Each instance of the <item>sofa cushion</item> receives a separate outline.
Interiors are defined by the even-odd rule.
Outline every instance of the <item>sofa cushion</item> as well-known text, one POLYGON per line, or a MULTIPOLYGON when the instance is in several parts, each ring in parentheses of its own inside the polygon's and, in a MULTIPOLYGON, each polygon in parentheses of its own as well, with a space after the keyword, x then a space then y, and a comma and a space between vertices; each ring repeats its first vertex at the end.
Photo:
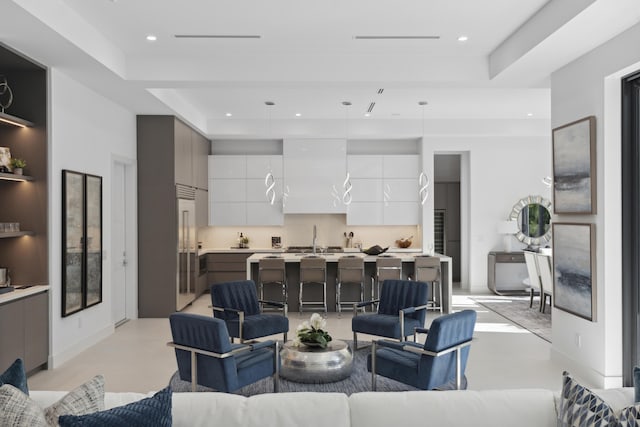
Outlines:
POLYGON ((96 376, 91 380, 70 392, 63 395, 60 399, 44 409, 44 405, 40 405, 38 401, 32 398, 16 388, 8 384, 0 386, 0 425, 23 426, 58 426, 58 416, 65 414, 86 414, 104 409, 104 377, 96 376))
POLYGON ((18 357, 6 370, 6 371, 0 374, 0 386, 4 384, 9 384, 15 387, 20 390, 24 393, 28 395, 29 393, 27 383, 27 379, 23 361, 18 357))
POLYGON ((127 427, 131 426, 146 427, 171 427, 172 423, 172 393, 170 388, 165 388, 151 397, 119 407, 86 415, 64 415, 59 418, 60 427, 73 427, 77 426, 90 427, 110 426, 111 427, 127 427))
POLYGON ((349 398, 352 427, 387 427, 391 425, 466 426, 485 426, 556 427, 557 423, 553 392, 546 390, 528 390, 442 391, 414 391, 398 393, 388 392, 369 392, 352 394, 349 398))

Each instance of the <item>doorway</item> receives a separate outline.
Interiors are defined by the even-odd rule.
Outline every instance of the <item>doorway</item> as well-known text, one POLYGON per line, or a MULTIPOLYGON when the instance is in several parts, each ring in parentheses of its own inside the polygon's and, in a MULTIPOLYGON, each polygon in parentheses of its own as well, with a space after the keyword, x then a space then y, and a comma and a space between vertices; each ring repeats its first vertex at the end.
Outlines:
POLYGON ((461 282, 461 154, 434 154, 434 246, 435 252, 447 255, 452 258, 452 282, 461 282))
POLYGON ((134 266, 133 259, 136 252, 132 246, 132 235, 135 235, 134 223, 133 198, 132 189, 136 188, 133 178, 133 163, 125 160, 114 159, 112 165, 112 178, 111 199, 112 203, 111 222, 111 283, 112 315, 113 323, 116 327, 121 325, 130 319, 136 317, 136 304, 135 292, 136 284, 132 270, 134 266))

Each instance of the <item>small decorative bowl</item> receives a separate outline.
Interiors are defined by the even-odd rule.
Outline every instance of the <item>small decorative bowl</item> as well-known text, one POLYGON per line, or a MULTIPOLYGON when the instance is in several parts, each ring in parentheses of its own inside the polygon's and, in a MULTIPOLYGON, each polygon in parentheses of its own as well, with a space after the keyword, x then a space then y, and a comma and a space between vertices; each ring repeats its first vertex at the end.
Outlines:
POLYGON ((401 240, 396 240, 396 243, 399 248, 407 248, 411 246, 412 242, 412 240, 408 239, 399 239, 401 240))

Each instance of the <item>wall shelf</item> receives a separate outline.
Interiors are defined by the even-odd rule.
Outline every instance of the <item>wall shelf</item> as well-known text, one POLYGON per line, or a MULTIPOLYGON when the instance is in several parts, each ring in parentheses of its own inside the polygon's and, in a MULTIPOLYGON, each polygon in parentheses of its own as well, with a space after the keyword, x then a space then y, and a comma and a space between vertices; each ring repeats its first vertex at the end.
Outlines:
POLYGON ((26 236, 31 236, 35 235, 35 233, 31 231, 20 231, 16 232, 0 232, 0 239, 5 238, 12 238, 26 236))
POLYGON ((0 123, 8 124, 19 127, 32 127, 35 125, 29 121, 16 116, 11 115, 0 111, 0 123))
POLYGON ((22 182, 27 181, 33 181, 34 178, 30 176, 25 175, 21 175, 10 173, 0 173, 0 180, 9 181, 18 181, 22 182))

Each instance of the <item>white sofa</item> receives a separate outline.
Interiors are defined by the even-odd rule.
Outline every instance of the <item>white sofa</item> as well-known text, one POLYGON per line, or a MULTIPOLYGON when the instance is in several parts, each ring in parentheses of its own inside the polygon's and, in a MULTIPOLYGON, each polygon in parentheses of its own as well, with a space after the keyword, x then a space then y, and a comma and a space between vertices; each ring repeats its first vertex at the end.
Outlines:
MULTIPOLYGON (((419 425, 438 426, 483 426, 556 427, 558 394, 548 390, 532 389, 514 390, 383 392, 371 392, 357 393, 350 396, 338 393, 290 393, 266 394, 249 397, 220 393, 174 393, 172 402, 173 426, 196 426, 223 425, 227 427, 301 426, 306 427, 391 427, 419 425)), ((599 395, 617 411, 633 403, 633 388, 598 390, 599 395)), ((126 393, 105 393, 105 404, 107 409, 135 401, 154 394, 126 393)), ((31 398, 43 406, 48 406, 64 396, 67 392, 30 391, 31 398)))

